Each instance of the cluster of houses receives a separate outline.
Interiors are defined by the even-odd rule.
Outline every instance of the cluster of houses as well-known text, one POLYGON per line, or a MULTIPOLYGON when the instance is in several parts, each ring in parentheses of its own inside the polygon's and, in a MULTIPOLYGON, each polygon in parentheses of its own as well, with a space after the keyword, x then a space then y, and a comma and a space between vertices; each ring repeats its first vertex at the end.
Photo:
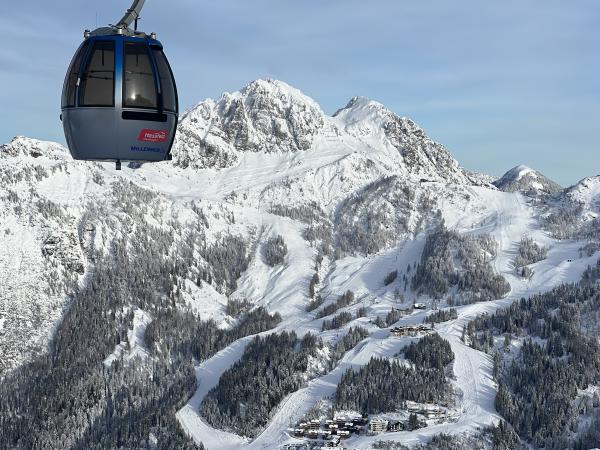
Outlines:
POLYGON ((359 434, 363 432, 368 423, 368 417, 357 417, 352 419, 344 418, 328 419, 323 422, 317 419, 300 423, 294 430, 294 436, 312 439, 320 439, 339 444, 342 439, 348 438, 353 434, 359 434))
MULTIPOLYGON (((354 435, 367 434, 375 434, 387 432, 395 432, 402 431, 407 429, 407 423, 395 420, 387 420, 375 419, 369 420, 367 414, 361 417, 328 419, 324 421, 316 419, 300 423, 293 430, 294 437, 320 441, 324 441, 321 449, 343 449, 342 445, 342 441, 354 435)), ((303 449, 302 444, 288 444, 285 450, 290 450, 303 449)))
POLYGON ((402 431, 406 429, 405 424, 399 421, 390 421, 378 419, 369 421, 369 432, 374 434, 386 432, 393 432, 402 431))
POLYGON ((433 331, 432 327, 426 325, 420 324, 418 325, 412 325, 400 327, 396 327, 392 328, 390 332, 392 336, 399 337, 410 336, 414 337, 423 334, 427 334, 433 331))

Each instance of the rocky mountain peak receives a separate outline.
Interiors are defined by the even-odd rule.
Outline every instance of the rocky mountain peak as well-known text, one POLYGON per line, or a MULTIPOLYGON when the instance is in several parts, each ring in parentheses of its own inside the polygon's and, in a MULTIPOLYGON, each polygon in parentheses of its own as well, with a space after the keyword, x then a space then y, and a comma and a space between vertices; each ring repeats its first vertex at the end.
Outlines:
POLYGON ((310 98, 283 82, 275 80, 256 80, 238 92, 223 94, 218 101, 210 100, 202 102, 183 115, 173 153, 176 161, 180 166, 209 167, 221 168, 230 166, 237 161, 241 152, 262 152, 269 153, 306 151, 312 146, 314 138, 325 124, 325 115, 319 106, 310 98))
POLYGON ((349 127, 359 122, 368 121, 381 123, 393 113, 390 111, 382 104, 369 98, 360 96, 356 96, 351 99, 345 107, 337 111, 333 116, 349 127))
POLYGON ((528 195, 553 194, 563 191, 562 187, 539 172, 524 165, 518 165, 507 172, 499 179, 493 183, 499 189, 506 192, 521 192, 528 195))
POLYGON ((251 108, 253 102, 265 100, 272 104, 277 104, 283 107, 290 107, 295 105, 301 109, 311 109, 323 114, 319 105, 312 99, 304 94, 299 90, 280 80, 268 79, 259 79, 250 83, 246 86, 238 93, 230 94, 231 95, 241 94, 241 97, 245 99, 247 105, 251 108))
POLYGON ((334 117, 347 132, 355 137, 369 141, 373 145, 386 145, 397 151, 401 157, 401 170, 432 181, 446 181, 456 183, 472 183, 473 180, 452 156, 445 147, 431 139, 420 126, 410 119, 399 116, 380 103, 364 97, 353 97, 346 106, 337 112, 334 117))

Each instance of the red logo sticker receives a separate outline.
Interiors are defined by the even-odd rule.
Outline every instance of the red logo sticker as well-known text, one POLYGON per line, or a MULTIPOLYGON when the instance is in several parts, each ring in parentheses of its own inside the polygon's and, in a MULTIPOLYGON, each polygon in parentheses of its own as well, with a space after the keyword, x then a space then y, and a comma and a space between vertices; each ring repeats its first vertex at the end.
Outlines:
POLYGON ((140 133, 138 140, 140 141, 158 143, 166 142, 168 137, 168 132, 165 130, 159 130, 143 129, 140 133))

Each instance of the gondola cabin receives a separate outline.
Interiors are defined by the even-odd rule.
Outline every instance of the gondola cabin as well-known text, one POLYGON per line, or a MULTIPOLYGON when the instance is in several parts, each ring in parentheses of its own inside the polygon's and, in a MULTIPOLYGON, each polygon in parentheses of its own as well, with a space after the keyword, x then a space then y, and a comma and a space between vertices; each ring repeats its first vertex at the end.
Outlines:
POLYGON ((161 44, 154 36, 115 27, 109 27, 86 33, 86 38, 74 56, 65 79, 62 97, 61 116, 67 143, 74 160, 116 161, 119 169, 121 161, 133 161, 148 162, 169 160, 178 121, 178 97, 174 76, 161 44))

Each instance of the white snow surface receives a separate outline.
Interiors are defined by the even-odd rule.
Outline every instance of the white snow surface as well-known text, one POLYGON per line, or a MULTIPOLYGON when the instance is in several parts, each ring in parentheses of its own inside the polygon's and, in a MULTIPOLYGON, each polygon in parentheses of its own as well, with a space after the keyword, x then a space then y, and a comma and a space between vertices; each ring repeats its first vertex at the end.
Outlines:
POLYGON ((532 169, 524 165, 519 165, 512 169, 507 173, 507 176, 511 178, 515 181, 517 181, 524 177, 522 176, 528 175, 533 176, 531 177, 537 178, 537 176, 536 172, 532 169))
POLYGON ((144 335, 146 328, 152 321, 151 315, 142 310, 137 307, 134 311, 134 315, 132 327, 128 332, 128 338, 127 342, 122 342, 116 345, 115 349, 110 355, 106 357, 103 363, 106 367, 110 367, 115 361, 120 359, 127 363, 137 359, 144 362, 149 356, 149 352, 144 343, 144 335))
MULTIPOLYGON (((525 296, 545 291, 564 282, 577 281, 588 264, 595 263, 598 255, 579 259, 580 242, 553 240, 540 226, 535 203, 520 193, 504 193, 480 181, 487 178, 466 172, 441 145, 430 140, 414 122, 397 116, 378 103, 357 97, 333 117, 326 116, 315 102, 282 82, 261 79, 240 92, 203 102, 183 115, 175 149, 175 163, 163 162, 115 173, 113 164, 72 162, 62 146, 21 137, 0 148, 0 174, 8 179, 14 171, 31 171, 31 175, 0 186, 0 231, 0 352, 17 366, 34 350, 44 346, 67 304, 66 295, 43 295, 48 267, 68 268, 80 262, 84 273, 77 272, 76 282, 82 283, 93 274, 93 265, 86 257, 88 250, 106 251, 112 237, 120 231, 111 228, 110 221, 85 222, 86 205, 111 196, 111 184, 119 179, 156 192, 164 208, 182 218, 191 217, 189 202, 200 204, 210 224, 206 234, 209 242, 223 232, 242 236, 254 245, 250 264, 239 280, 233 296, 282 314, 283 322, 272 333, 284 330, 318 333, 327 344, 335 341, 351 326, 362 325, 371 335, 348 352, 331 372, 311 378, 302 389, 285 397, 261 434, 254 440, 210 427, 198 413, 202 400, 218 382, 221 375, 240 359, 252 336, 241 339, 196 366, 197 392, 176 415, 182 427, 197 442, 202 442, 210 449, 269 449, 297 441, 286 430, 322 398, 332 395, 344 371, 364 365, 374 356, 393 357, 410 339, 396 339, 368 322, 395 307, 404 307, 393 297, 400 280, 385 287, 382 279, 393 269, 402 273, 420 259, 426 235, 421 229, 384 244, 378 253, 349 255, 332 262, 326 259, 321 270, 321 295, 329 303, 347 290, 355 291, 358 303, 346 309, 352 312, 365 305, 370 317, 358 319, 342 329, 321 333, 321 320, 306 311, 309 283, 314 271, 317 249, 302 237, 307 224, 270 213, 274 205, 296 206, 314 204, 332 219, 346 200, 360 197, 370 184, 395 176, 408 183, 420 195, 430 198, 449 228, 463 234, 489 233, 498 241, 498 251, 492 266, 510 282, 512 292, 505 298, 458 308, 458 319, 436 326, 441 336, 448 339, 456 356, 454 367, 458 422, 431 426, 417 431, 385 434, 385 439, 411 444, 425 441, 435 434, 471 432, 499 421, 494 407, 495 387, 490 356, 465 346, 460 338, 464 324, 484 312, 491 313, 525 296), (521 238, 527 236, 550 249, 548 258, 531 266, 535 273, 530 280, 517 277, 512 266, 521 238), (273 235, 282 234, 288 249, 283 266, 270 267, 262 260, 261 245, 273 235), (58 205, 64 215, 46 218, 35 207, 41 197, 58 205), (59 239, 54 256, 43 256, 48 237, 59 239), (247 131, 248 139, 240 143, 231 137, 247 131), (15 347, 9 337, 17 330, 20 343, 15 347), (16 205, 31 212, 27 218, 16 205), (33 307, 43 312, 31 317, 33 307), (33 190, 40 198, 31 199, 33 190)), ((185 301, 203 319, 213 318, 224 328, 236 322, 223 311, 228 298, 206 283, 200 288, 186 279, 185 301)), ((142 335, 151 318, 137 308, 127 342, 120 344, 104 363, 110 365, 117 358, 147 357, 142 335)), ((592 177, 569 189, 569 194, 592 212, 600 212, 600 178, 592 177)), ((368 449, 379 437, 364 436, 348 440, 345 445, 352 449, 368 449)), ((400 320, 399 324, 421 323, 428 312, 417 312, 400 320)), ((404 294, 408 302, 415 297, 409 287, 404 294)), ((528 168, 519 168, 517 177, 525 176, 528 168)))

